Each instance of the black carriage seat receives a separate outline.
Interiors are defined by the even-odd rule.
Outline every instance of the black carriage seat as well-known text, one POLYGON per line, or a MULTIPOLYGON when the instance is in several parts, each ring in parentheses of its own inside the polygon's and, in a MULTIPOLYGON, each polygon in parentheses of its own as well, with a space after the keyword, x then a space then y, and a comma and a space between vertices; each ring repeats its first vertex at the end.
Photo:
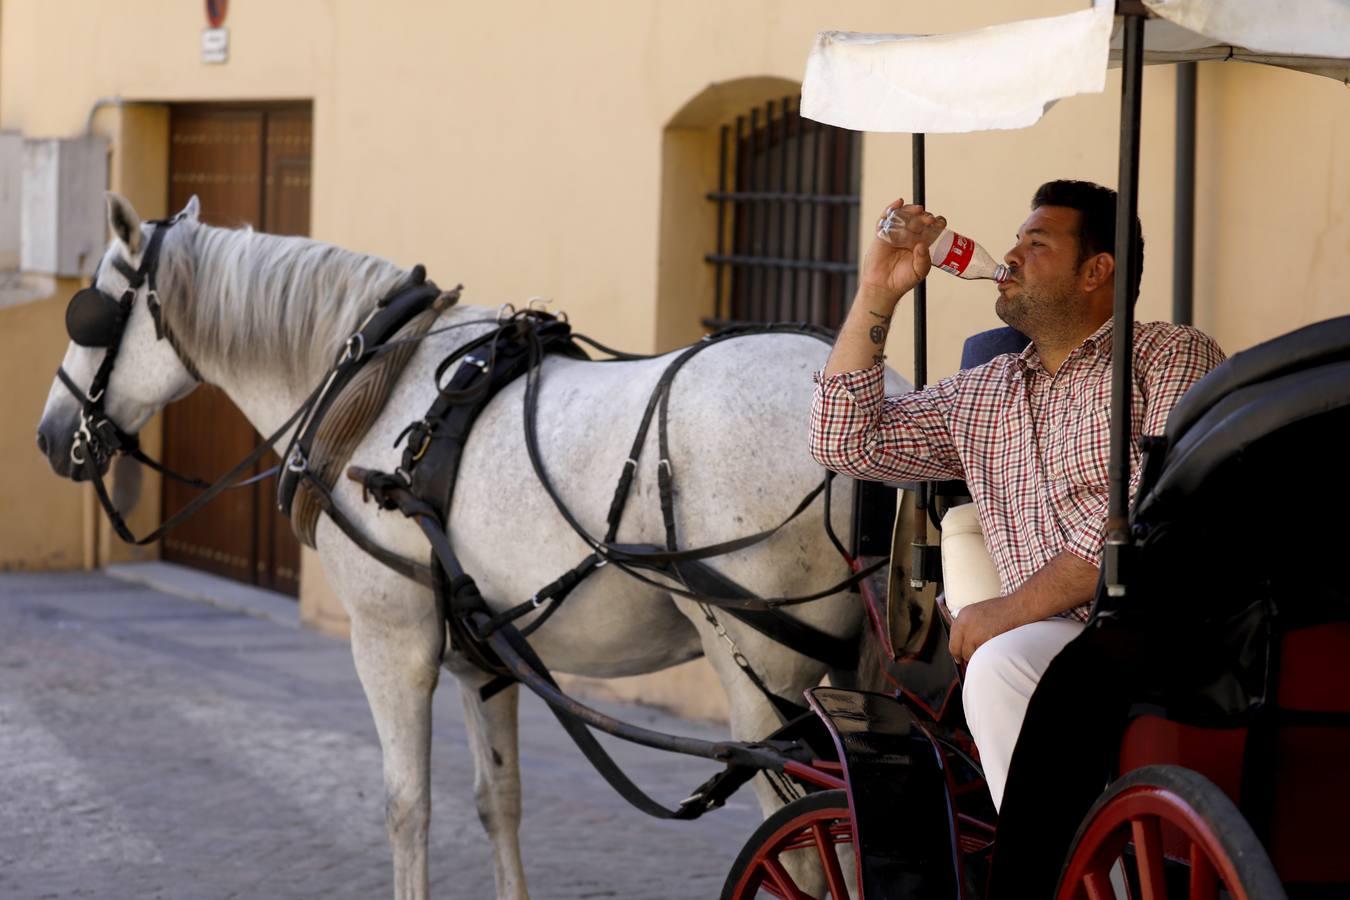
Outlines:
POLYGON ((1129 561, 1130 591, 1122 601, 1099 589, 1090 626, 1049 667, 1032 699, 1010 771, 995 862, 996 881, 1052 890, 1061 860, 1037 857, 1039 845, 1066 843, 1110 776, 1154 763, 1176 763, 1198 770, 1228 792, 1262 838, 1291 897, 1350 897, 1349 809, 1350 761, 1350 582, 1343 569, 1350 542, 1350 471, 1345 436, 1350 433, 1350 316, 1294 331, 1231 358, 1199 382, 1173 410, 1166 429, 1167 445, 1145 448, 1143 478, 1131 518, 1137 544, 1129 561), (1103 757, 1119 762, 1115 774, 1101 769, 1103 757))
POLYGON ((1350 472, 1345 437, 1350 431, 1350 316, 1306 327, 1235 356, 1196 385, 1169 417, 1165 455, 1147 474, 1133 515, 1140 542, 1139 582, 1146 608, 1201 638, 1208 633, 1214 655, 1208 683, 1194 697, 1155 696, 1167 713, 1133 719, 1120 751, 1120 772, 1159 762, 1183 764, 1208 776, 1237 803, 1262 838, 1291 896, 1350 896, 1350 828, 1344 813, 1350 806, 1350 591, 1342 563, 1350 543, 1350 472), (1275 503, 1251 504, 1251 495, 1264 489, 1275 503))

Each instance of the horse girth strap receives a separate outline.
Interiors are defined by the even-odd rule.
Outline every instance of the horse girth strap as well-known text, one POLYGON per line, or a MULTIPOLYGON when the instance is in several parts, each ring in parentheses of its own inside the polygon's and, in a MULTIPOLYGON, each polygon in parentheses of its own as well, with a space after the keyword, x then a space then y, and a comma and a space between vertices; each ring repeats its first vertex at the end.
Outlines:
POLYGON ((319 422, 314 432, 307 459, 307 477, 298 480, 290 510, 292 528, 298 540, 306 546, 315 547, 315 535, 319 518, 330 504, 316 489, 315 482, 330 492, 347 462, 383 410, 388 397, 417 347, 419 339, 428 331, 440 315, 441 310, 434 306, 419 313, 390 339, 398 344, 394 349, 375 358, 361 369, 347 384, 319 422))

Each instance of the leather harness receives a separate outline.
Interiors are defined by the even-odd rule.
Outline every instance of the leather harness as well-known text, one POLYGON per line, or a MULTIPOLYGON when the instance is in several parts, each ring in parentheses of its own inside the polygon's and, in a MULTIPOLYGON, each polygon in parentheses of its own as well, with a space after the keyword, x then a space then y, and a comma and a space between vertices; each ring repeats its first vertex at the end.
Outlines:
POLYGON ((424 266, 418 265, 388 295, 381 299, 358 331, 347 341, 342 359, 351 363, 331 373, 320 396, 293 437, 284 455, 286 461, 278 482, 278 508, 290 519, 298 541, 313 548, 317 520, 327 504, 315 486, 322 487, 325 495, 330 492, 343 467, 384 407, 389 394, 421 339, 444 310, 458 300, 461 288, 442 293, 435 283, 427 281, 424 266), (390 352, 376 352, 386 346, 390 352))
POLYGON ((455 362, 460 364, 424 416, 405 429, 402 463, 392 474, 351 468, 347 475, 362 484, 364 497, 415 520, 431 544, 430 566, 409 560, 374 543, 333 501, 331 492, 339 470, 377 416, 418 342, 435 332, 485 323, 482 319, 431 330, 436 317, 459 298, 460 287, 443 294, 419 266, 377 306, 349 341, 323 381, 292 416, 251 454, 214 485, 165 473, 205 488, 203 494, 143 539, 132 535, 106 493, 99 467, 114 453, 129 453, 161 470, 102 412, 102 398, 136 294, 144 284, 159 338, 165 336, 154 279, 163 234, 178 218, 156 223, 139 271, 121 264, 131 283, 121 301, 86 295, 79 305, 100 327, 68 321, 69 331, 102 341, 108 352, 87 396, 62 369, 57 373, 83 406, 81 429, 72 450, 122 539, 140 545, 157 539, 219 493, 271 475, 234 482, 295 426, 278 489, 279 508, 290 515, 298 537, 311 547, 318 514, 323 512, 360 548, 390 568, 434 590, 447 635, 457 650, 496 679, 482 689, 483 699, 519 680, 541 695, 603 777, 640 810, 664 818, 694 818, 719 805, 758 770, 782 771, 787 762, 810 757, 793 730, 804 708, 771 692, 737 650, 736 662, 778 712, 786 727, 762 743, 712 743, 655 734, 611 719, 563 695, 525 638, 553 615, 573 589, 596 570, 611 563, 638 580, 698 601, 710 622, 720 629, 712 607, 717 607, 791 649, 840 669, 856 663, 856 636, 839 639, 782 614, 781 608, 823 598, 855 585, 887 561, 860 569, 841 583, 805 597, 761 598, 709 567, 704 560, 753 546, 781 530, 824 492, 826 531, 843 551, 829 527, 829 475, 780 524, 750 536, 703 547, 679 549, 674 515, 674 473, 669 458, 667 430, 671 382, 688 359, 717 342, 764 331, 822 334, 794 326, 739 329, 712 335, 682 353, 669 365, 650 398, 611 503, 605 537, 592 537, 570 512, 550 482, 539 455, 535 427, 540 366, 549 353, 589 360, 580 340, 618 359, 637 359, 572 333, 565 319, 532 308, 499 316, 494 329, 454 350, 436 369, 436 383, 455 362), (459 465, 473 422, 498 391, 520 376, 525 378, 525 444, 536 475, 562 516, 592 550, 580 563, 524 602, 494 616, 457 559, 446 531, 459 465), (589 732, 592 726, 635 742, 724 761, 728 766, 673 810, 656 803, 627 778, 589 732), (648 429, 658 412, 658 483, 666 532, 665 546, 617 544, 616 536, 648 429), (543 611, 523 629, 513 623, 543 606, 543 611), (643 575, 643 570, 673 581, 681 587, 643 575))

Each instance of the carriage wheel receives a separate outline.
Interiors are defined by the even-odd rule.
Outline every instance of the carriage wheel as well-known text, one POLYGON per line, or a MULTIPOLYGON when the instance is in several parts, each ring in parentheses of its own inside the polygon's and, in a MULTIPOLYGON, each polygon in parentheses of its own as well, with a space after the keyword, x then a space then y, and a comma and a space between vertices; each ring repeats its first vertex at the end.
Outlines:
POLYGON ((747 900, 764 896, 793 900, 821 900, 824 896, 836 900, 847 900, 850 895, 839 854, 839 847, 853 845, 853 830, 847 796, 845 790, 828 790, 810 794, 788 804, 766 819, 752 835, 735 860, 721 895, 722 900, 747 900), (797 854, 796 860, 817 860, 823 870, 827 893, 821 895, 811 894, 797 884, 783 858, 789 854, 797 854))
POLYGON ((1201 774, 1178 766, 1159 765, 1141 768, 1120 778, 1098 799, 1079 828, 1061 877, 1056 900, 1102 900, 1119 896, 1112 884, 1112 871, 1119 866, 1128 882, 1132 899, 1211 900, 1224 896, 1233 900, 1285 900, 1286 894, 1265 850, 1243 816, 1222 791, 1201 774))

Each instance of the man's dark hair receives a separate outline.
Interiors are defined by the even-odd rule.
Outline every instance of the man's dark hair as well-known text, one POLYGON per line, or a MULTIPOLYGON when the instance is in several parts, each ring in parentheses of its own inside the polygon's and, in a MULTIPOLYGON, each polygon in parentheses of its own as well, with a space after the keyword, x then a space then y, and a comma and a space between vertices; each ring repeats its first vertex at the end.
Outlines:
MULTIPOLYGON (((1044 183, 1037 189, 1031 204, 1033 210, 1046 206, 1070 208, 1079 211, 1079 221, 1077 235, 1079 246, 1078 266, 1093 255, 1104 252, 1114 256, 1117 203, 1117 192, 1091 182, 1071 180, 1058 180, 1044 183)), ((1129 286, 1129 294, 1132 304, 1137 302, 1143 267, 1144 245, 1141 223, 1139 225, 1139 238, 1133 249, 1135 264, 1134 281, 1129 286)))

